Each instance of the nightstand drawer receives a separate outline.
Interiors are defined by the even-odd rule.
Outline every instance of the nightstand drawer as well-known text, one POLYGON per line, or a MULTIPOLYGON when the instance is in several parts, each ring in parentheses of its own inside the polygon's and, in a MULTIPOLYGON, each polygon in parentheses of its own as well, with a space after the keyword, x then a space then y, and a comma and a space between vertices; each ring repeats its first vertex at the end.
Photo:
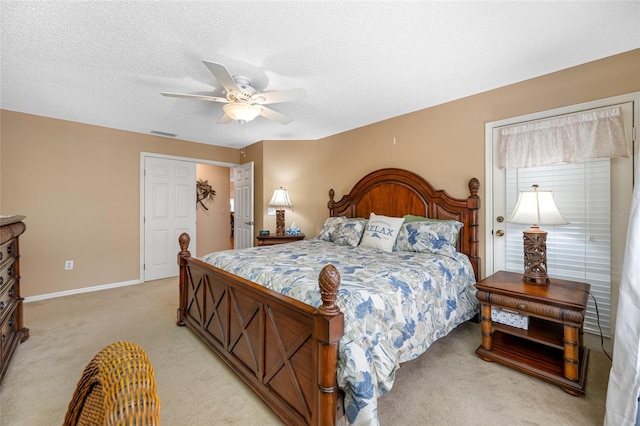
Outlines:
POLYGON ((584 312, 566 309, 551 305, 538 302, 531 301, 521 298, 502 295, 479 290, 476 295, 479 301, 487 303, 495 307, 516 311, 525 315, 534 315, 549 320, 565 323, 571 323, 579 326, 583 324, 584 318, 584 312))

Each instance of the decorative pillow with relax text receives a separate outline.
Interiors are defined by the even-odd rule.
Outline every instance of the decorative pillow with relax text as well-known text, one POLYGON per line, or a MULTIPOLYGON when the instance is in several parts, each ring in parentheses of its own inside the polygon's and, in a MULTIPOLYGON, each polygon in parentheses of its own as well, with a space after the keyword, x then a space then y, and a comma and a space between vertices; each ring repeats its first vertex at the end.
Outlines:
POLYGON ((363 234, 360 246, 374 248, 387 252, 392 252, 400 229, 404 222, 404 218, 399 218, 377 215, 372 212, 363 234))

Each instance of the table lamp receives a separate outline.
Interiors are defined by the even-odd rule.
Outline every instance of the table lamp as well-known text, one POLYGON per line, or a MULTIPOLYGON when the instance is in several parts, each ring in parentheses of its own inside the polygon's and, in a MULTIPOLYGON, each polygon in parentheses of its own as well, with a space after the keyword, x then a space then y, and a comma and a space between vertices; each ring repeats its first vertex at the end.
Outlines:
POLYGON ((557 208, 551 191, 544 190, 538 190, 538 185, 533 184, 533 191, 520 191, 517 204, 509 222, 521 224, 531 224, 531 228, 523 232, 524 256, 524 268, 523 281, 544 285, 549 283, 547 272, 547 257, 546 242, 547 232, 539 228, 539 225, 556 225, 569 223, 564 218, 557 208))
POLYGON ((288 191, 281 187, 275 190, 269 204, 272 207, 276 207, 276 236, 285 236, 285 213, 283 207, 291 208, 292 204, 288 195, 288 191))

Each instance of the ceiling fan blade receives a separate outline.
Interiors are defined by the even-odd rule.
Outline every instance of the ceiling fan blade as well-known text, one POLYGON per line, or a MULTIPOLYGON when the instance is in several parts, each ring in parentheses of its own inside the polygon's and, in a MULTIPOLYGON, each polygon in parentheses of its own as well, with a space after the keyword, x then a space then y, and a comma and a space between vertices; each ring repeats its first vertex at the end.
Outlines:
POLYGON ((205 95, 191 94, 186 94, 170 92, 161 92, 162 96, 183 98, 200 100, 214 102, 219 102, 226 103, 229 101, 225 98, 205 95))
POLYGON ((225 113, 226 114, 223 114, 217 122, 217 124, 228 124, 232 122, 233 120, 230 116, 225 113))
POLYGON ((233 91, 241 93, 242 89, 237 85, 233 77, 229 72, 224 65, 217 63, 207 61, 203 61, 206 66, 228 93, 233 91))
POLYGON ((265 118, 272 120, 284 125, 289 124, 293 120, 288 117, 276 111, 266 107, 260 106, 261 110, 260 115, 265 118))
POLYGON ((266 92, 259 93, 253 96, 252 102, 261 105, 292 101, 305 99, 308 96, 305 90, 301 88, 291 89, 278 91, 266 92))

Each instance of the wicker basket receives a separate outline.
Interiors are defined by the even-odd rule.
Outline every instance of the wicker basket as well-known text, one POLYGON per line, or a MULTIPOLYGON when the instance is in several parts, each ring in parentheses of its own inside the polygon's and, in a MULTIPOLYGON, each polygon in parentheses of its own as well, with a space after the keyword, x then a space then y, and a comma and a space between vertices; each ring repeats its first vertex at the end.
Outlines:
POLYGON ((87 425, 160 425, 159 411, 160 402, 157 396, 153 369, 144 350, 136 344, 127 342, 116 342, 99 351, 85 369, 78 383, 64 420, 64 426, 87 425))

